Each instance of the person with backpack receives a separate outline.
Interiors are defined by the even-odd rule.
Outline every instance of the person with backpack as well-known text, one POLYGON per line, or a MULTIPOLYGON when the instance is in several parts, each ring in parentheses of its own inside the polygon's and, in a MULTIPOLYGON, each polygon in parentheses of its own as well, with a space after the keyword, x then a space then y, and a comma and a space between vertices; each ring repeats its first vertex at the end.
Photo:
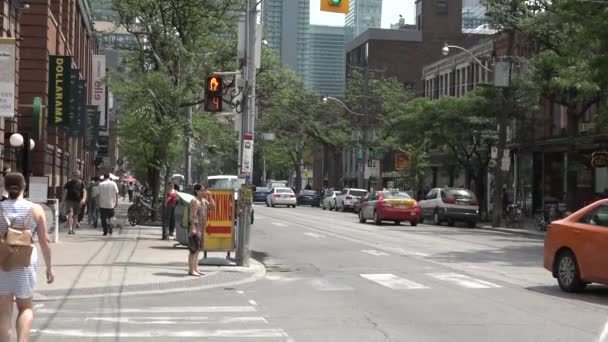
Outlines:
POLYGON ((78 216, 87 199, 87 193, 84 182, 81 179, 81 174, 79 170, 73 171, 72 178, 64 185, 64 209, 67 213, 68 227, 68 234, 74 234, 74 226, 79 227, 78 220, 78 216))
POLYGON ((99 215, 98 200, 97 202, 99 191, 99 182, 100 178, 97 176, 91 178, 91 181, 87 190, 88 196, 88 224, 93 224, 94 228, 97 228, 99 215))

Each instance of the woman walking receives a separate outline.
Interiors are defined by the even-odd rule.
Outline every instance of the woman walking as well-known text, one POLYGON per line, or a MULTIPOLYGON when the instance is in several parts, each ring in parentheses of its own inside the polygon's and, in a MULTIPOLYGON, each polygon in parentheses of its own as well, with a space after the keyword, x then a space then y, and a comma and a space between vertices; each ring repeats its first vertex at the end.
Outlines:
POLYGON ((190 253, 188 258, 189 270, 188 274, 194 276, 200 276, 204 275, 198 270, 198 257, 203 243, 202 238, 207 222, 208 211, 215 209, 215 203, 210 193, 200 184, 196 184, 194 187, 195 198, 190 202, 189 213, 190 219, 191 233, 188 240, 190 253))
MULTIPOLYGON (((32 303, 33 291, 35 286, 38 254, 35 246, 31 253, 30 263, 29 267, 9 267, 5 264, 0 266, 0 342, 8 342, 10 338, 12 313, 13 309, 13 299, 15 298, 18 311, 16 323, 17 341, 24 342, 28 340, 33 320, 32 303)), ((23 198, 25 183, 24 177, 19 173, 10 173, 5 176, 5 188, 8 193, 8 199, 0 203, 0 235, 6 236, 9 226, 29 229, 33 237, 36 233, 46 265, 46 277, 49 284, 55 280, 51 264, 51 252, 47 232, 46 215, 41 207, 23 198)))

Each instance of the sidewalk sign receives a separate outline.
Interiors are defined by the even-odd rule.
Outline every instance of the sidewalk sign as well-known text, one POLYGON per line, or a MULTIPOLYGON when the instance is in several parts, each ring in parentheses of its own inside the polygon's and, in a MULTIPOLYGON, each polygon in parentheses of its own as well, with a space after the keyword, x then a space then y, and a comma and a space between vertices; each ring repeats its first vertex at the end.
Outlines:
POLYGON ((29 188, 28 199, 33 202, 38 203, 46 203, 48 200, 48 188, 49 180, 47 176, 37 177, 31 176, 29 179, 29 188))

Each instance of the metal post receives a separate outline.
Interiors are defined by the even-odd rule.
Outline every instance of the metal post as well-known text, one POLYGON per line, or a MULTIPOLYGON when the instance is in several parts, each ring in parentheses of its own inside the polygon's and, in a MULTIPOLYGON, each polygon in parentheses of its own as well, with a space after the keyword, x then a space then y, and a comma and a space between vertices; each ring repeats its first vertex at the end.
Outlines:
POLYGON ((186 186, 190 185, 192 181, 191 176, 192 166, 191 168, 192 155, 191 157, 192 152, 191 148, 192 142, 192 108, 190 105, 186 110, 186 119, 187 123, 186 132, 186 138, 185 161, 185 173, 184 177, 185 185, 186 186))
MULTIPOLYGON (((256 66, 256 57, 257 11, 257 0, 248 0, 246 23, 247 29, 245 58, 246 62, 245 69, 245 89, 243 101, 246 105, 243 111, 242 125, 240 143, 241 158, 245 158, 245 153, 243 153, 245 133, 255 136, 254 131, 255 109, 256 66)), ((236 263, 240 266, 249 266, 249 261, 250 253, 248 244, 250 232, 251 213, 251 204, 243 204, 240 199, 239 207, 240 211, 238 221, 236 263)), ((247 185, 251 187, 253 168, 251 168, 251 172, 245 175, 247 185)), ((241 161, 241 167, 245 164, 241 161)), ((238 172, 243 173, 242 169, 238 172)))
POLYGON ((59 241, 59 199, 52 199, 53 203, 54 211, 54 243, 58 243, 59 241))
POLYGON ((368 143, 369 117, 367 105, 369 76, 368 75, 369 69, 366 67, 364 70, 363 109, 364 118, 363 116, 362 135, 362 142, 360 147, 362 150, 362 157, 359 162, 358 177, 358 188, 366 188, 364 174, 368 156, 368 143))
POLYGON ((28 133, 24 133, 23 136, 24 138, 22 154, 23 163, 22 168, 23 174, 25 181, 25 193, 29 198, 29 190, 30 168, 30 139, 28 133))

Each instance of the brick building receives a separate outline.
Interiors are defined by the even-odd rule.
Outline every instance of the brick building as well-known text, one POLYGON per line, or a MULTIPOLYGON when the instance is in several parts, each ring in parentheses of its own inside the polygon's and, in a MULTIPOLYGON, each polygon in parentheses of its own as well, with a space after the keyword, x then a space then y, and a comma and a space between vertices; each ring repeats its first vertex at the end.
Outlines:
POLYGON ((84 125, 79 134, 68 134, 66 129, 52 126, 48 124, 49 96, 49 68, 50 56, 70 56, 72 73, 82 86, 82 104, 87 105, 91 103, 93 85, 91 80, 93 55, 98 51, 87 0, 27 0, 27 6, 23 5, 24 1, 8 0, 0 0, 1 36, 17 37, 16 70, 16 111, 14 119, 7 119, 3 125, 5 134, 4 147, 7 152, 3 154, 4 163, 14 168, 20 159, 18 153, 7 146, 8 139, 7 132, 17 132, 34 137, 35 147, 30 155, 32 176, 47 176, 49 180, 49 198, 60 194, 61 188, 73 170, 80 169, 85 177, 90 177, 95 173, 94 160, 96 151, 90 146, 85 146, 84 125), (42 108, 40 116, 36 116, 32 107, 35 98, 41 98, 42 108))

